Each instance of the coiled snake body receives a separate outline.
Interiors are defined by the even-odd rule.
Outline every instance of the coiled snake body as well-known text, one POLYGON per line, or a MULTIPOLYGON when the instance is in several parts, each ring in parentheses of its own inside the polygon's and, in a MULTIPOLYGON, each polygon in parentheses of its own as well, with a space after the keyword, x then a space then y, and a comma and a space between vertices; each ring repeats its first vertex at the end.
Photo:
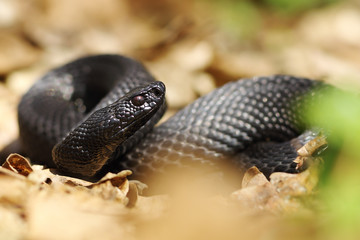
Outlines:
MULTIPOLYGON (((181 167, 195 165, 215 165, 227 158, 241 168, 255 165, 268 176, 273 171, 299 172, 293 160, 297 157, 296 148, 290 140, 304 132, 304 120, 298 108, 304 97, 325 84, 312 80, 282 75, 239 80, 227 84, 202 97, 176 114, 164 123, 152 129, 165 111, 165 86, 160 82, 156 82, 141 64, 131 59, 117 55, 98 55, 79 59, 49 72, 36 83, 23 97, 18 108, 20 137, 24 150, 32 159, 51 167, 55 166, 65 173, 76 176, 91 177, 106 169, 132 169, 135 176, 143 176, 152 172, 166 171, 168 166, 181 167)), ((306 132, 298 141, 303 143, 313 138, 312 132, 306 132)))

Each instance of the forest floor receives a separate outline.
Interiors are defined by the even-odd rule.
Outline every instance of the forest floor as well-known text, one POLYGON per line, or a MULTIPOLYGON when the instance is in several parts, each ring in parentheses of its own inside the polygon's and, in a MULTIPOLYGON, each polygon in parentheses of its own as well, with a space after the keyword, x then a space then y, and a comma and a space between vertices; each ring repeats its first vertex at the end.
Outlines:
MULTIPOLYGON (((197 98, 230 81, 247 77, 276 74, 288 74, 322 80, 344 89, 360 89, 360 5, 354 1, 342 1, 292 14, 286 14, 270 10, 260 3, 227 5, 217 1, 177 1, 165 0, 147 1, 87 0, 71 1, 32 0, 25 3, 20 0, 2 0, 0 7, 0 149, 18 137, 16 108, 21 97, 34 82, 48 70, 81 56, 100 53, 117 53, 135 58, 142 62, 157 79, 164 82, 167 87, 167 99, 169 108, 164 120, 197 98)), ((12 155, 0 170, 0 239, 144 239, 325 239, 352 238, 360 232, 351 228, 359 221, 348 223, 349 218, 339 219, 339 215, 326 213, 330 205, 324 204, 318 185, 318 165, 296 175, 276 173, 268 180, 254 168, 246 173, 241 189, 225 193, 218 189, 228 189, 222 182, 212 179, 205 183, 189 177, 169 180, 166 186, 173 193, 151 196, 141 196, 143 184, 126 178, 132 172, 126 171, 107 176, 96 184, 59 175, 38 165, 31 165, 28 160, 18 155, 12 155)))

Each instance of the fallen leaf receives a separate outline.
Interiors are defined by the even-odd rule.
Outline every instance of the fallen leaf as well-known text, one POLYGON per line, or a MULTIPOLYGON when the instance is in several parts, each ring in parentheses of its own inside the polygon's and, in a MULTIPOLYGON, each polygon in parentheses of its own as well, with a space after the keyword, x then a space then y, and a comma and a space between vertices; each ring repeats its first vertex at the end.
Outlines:
POLYGON ((21 175, 26 176, 28 176, 33 170, 29 161, 24 157, 19 154, 14 153, 9 155, 6 160, 2 166, 3 167, 21 175))
POLYGON ((279 194, 283 196, 304 196, 313 193, 314 188, 317 186, 318 180, 318 166, 314 165, 309 167, 310 168, 298 174, 294 174, 279 172, 274 173, 270 175, 270 181, 274 186, 279 194))
POLYGON ((254 166, 250 168, 245 172, 242 182, 242 187, 244 188, 252 186, 256 186, 265 184, 265 183, 269 182, 263 173, 259 171, 257 167, 254 166))

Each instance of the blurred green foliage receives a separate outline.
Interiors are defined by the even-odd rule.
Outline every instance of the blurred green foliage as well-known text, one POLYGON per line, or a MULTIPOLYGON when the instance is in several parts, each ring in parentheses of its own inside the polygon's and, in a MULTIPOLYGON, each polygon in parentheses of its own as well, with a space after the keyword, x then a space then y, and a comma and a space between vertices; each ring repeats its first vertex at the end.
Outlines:
MULTIPOLYGON (((360 126, 359 122, 360 116, 360 98, 357 93, 346 91, 339 91, 341 90, 331 88, 321 92, 320 94, 325 96, 320 98, 313 107, 311 107, 307 113, 309 124, 319 126, 324 129, 329 135, 328 140, 330 148, 327 156, 330 160, 328 161, 327 165, 333 166, 338 154, 342 153, 344 156, 351 157, 345 162, 350 166, 357 166, 358 173, 360 173, 360 152, 355 150, 360 149, 360 126)), ((324 172, 323 179, 325 182, 331 171, 330 167, 324 169, 328 172, 324 172)), ((360 174, 359 175, 359 181, 360 179, 360 174)))
POLYGON ((259 2, 265 3, 264 4, 264 6, 266 6, 270 7, 274 11, 283 13, 288 14, 298 13, 310 10, 316 8, 328 5, 338 1, 339 0, 264 0, 259 2))
POLYGON ((280 18, 282 23, 289 21, 290 24, 292 19, 299 17, 299 14, 318 8, 327 6, 340 0, 203 0, 202 2, 206 4, 206 6, 210 6, 210 10, 213 14, 214 19, 224 31, 229 33, 239 39, 243 39, 247 40, 262 34, 262 29, 276 18, 280 18))
POLYGON ((357 239, 360 235, 360 135, 360 97, 358 93, 354 93, 330 89, 320 94, 325 94, 309 111, 307 115, 310 123, 323 127, 328 134, 328 142, 329 146, 324 157, 324 165, 325 169, 320 177, 320 186, 321 206, 325 208, 326 215, 322 215, 325 224, 321 235, 326 239, 357 239))

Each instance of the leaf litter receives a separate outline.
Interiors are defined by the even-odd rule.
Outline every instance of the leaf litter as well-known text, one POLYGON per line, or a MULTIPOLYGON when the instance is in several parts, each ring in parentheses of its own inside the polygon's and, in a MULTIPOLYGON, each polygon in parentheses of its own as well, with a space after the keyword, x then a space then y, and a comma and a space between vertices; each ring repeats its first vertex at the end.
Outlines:
MULTIPOLYGON (((338 85, 348 82, 359 86, 359 56, 352 54, 360 48, 358 25, 360 10, 348 2, 314 10, 300 16, 288 25, 290 32, 265 24, 251 40, 238 39, 225 33, 214 22, 215 15, 205 14, 206 8, 196 8, 197 3, 187 0, 183 2, 159 0, 149 2, 144 0, 128 1, 107 0, 81 1, 61 1, 31 0, 29 4, 23 4, 21 0, 1 1, 1 11, 8 10, 8 14, 0 14, 0 79, 0 148, 17 137, 16 114, 16 104, 23 93, 39 76, 50 68, 86 54, 110 52, 128 55, 143 61, 156 78, 166 83, 168 89, 169 111, 166 118, 198 97, 227 82, 242 77, 280 73, 319 78, 338 85)), ((142 193, 146 187, 143 183, 126 179, 132 173, 128 171, 108 175, 96 183, 59 175, 55 170, 32 164, 19 154, 11 154, 0 169, 0 239, 212 239, 292 239, 317 238, 324 220, 317 216, 318 206, 318 165, 314 164, 307 170, 299 174, 273 173, 268 180, 257 168, 250 168, 244 175, 241 187, 226 192, 229 188, 216 178, 199 182, 192 177, 174 177, 168 180, 171 193, 144 197, 142 193)), ((303 159, 298 159, 298 165, 303 164, 303 159)), ((269 22, 277 21, 268 16, 269 22)))
MULTIPOLYGON (((255 167, 249 169, 245 174, 241 189, 228 194, 216 194, 217 189, 224 188, 223 182, 204 181, 200 183, 192 178, 179 182, 171 178, 173 190, 170 195, 166 194, 150 196, 143 196, 139 194, 146 185, 137 181, 130 181, 126 178, 131 175, 131 171, 125 170, 116 174, 110 173, 95 183, 56 174, 52 169, 45 169, 39 165, 31 165, 27 159, 18 154, 11 154, 0 169, 0 204, 6 216, 2 222, 5 233, 16 238, 41 239, 96 239, 100 238, 111 239, 122 237, 137 239, 148 238, 144 236, 149 234, 155 239, 170 237, 171 232, 158 230, 159 225, 179 232, 176 226, 196 224, 200 229, 221 224, 220 228, 214 228, 207 234, 217 236, 234 224, 243 224, 244 216, 260 215, 271 219, 273 215, 295 212, 307 209, 298 198, 314 194, 314 189, 316 185, 311 168, 300 174, 273 173, 270 177, 270 181, 255 167)), ((189 236, 207 236, 192 227, 189 236)), ((239 235, 239 230, 234 229, 228 237, 239 235)), ((185 236, 179 233, 178 240, 185 236)))

